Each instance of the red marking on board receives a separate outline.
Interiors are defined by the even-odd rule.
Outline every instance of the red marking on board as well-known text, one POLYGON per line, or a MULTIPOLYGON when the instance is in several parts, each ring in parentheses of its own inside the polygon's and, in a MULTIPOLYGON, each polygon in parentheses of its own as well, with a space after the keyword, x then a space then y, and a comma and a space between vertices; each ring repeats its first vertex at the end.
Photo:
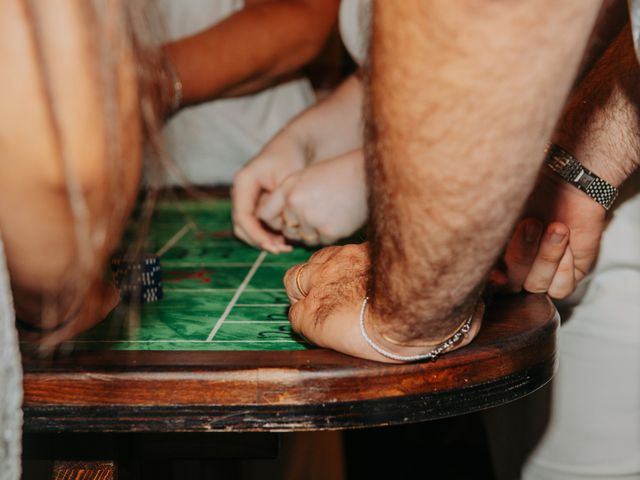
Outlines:
POLYGON ((196 277, 202 281, 204 283, 210 283, 210 278, 206 276, 205 272, 203 271, 200 271, 196 272, 196 277))
POLYGON ((164 273, 164 282, 179 282, 185 280, 195 280, 201 283, 205 283, 206 284, 211 282, 210 274, 214 273, 210 270, 209 272, 200 270, 196 271, 171 270, 164 273))

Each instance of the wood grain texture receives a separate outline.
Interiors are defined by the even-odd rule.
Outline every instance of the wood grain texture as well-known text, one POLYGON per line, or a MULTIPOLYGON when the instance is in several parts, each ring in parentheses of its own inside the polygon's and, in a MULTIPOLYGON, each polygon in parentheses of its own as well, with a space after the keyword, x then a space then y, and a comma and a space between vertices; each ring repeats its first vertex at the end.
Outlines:
POLYGON ((58 461, 54 463, 53 476, 53 480, 114 480, 117 478, 116 473, 116 467, 114 462, 85 462, 63 461, 58 461))
POLYGON ((555 367, 556 335, 558 316, 551 302, 544 295, 521 295, 498 299, 488 308, 481 333, 470 346, 430 362, 406 365, 388 365, 356 359, 326 350, 297 351, 229 352, 140 351, 80 352, 61 358, 44 360, 25 357, 25 430, 31 431, 276 431, 345 428, 419 421, 466 413, 511 401, 537 389, 551 378, 555 367))

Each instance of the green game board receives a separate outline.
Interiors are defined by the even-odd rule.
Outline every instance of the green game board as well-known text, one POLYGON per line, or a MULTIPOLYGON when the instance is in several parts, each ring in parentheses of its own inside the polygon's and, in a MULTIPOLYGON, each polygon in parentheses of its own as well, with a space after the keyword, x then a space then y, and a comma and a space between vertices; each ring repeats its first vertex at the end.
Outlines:
POLYGON ((146 251, 160 254, 163 275, 164 297, 160 302, 142 305, 139 322, 135 325, 128 321, 127 306, 122 305, 106 320, 74 341, 75 348, 118 350, 299 350, 313 347, 292 332, 287 318, 288 302, 281 279, 288 268, 307 259, 313 252, 299 248, 288 254, 272 255, 247 246, 234 238, 231 231, 230 201, 222 199, 201 201, 184 200, 162 201, 156 206, 146 251))

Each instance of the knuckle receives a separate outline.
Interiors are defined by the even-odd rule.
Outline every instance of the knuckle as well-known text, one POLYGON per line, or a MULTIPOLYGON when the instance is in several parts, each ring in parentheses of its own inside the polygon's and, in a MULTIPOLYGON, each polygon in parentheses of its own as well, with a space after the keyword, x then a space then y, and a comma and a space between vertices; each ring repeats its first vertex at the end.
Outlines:
MULTIPOLYGON (((335 262, 331 261, 327 261, 318 267, 316 276, 317 275, 318 279, 324 281, 330 279, 334 277, 334 273, 336 269, 341 270, 339 265, 335 262)), ((328 282, 323 282, 326 283, 328 282)))
POLYGON ((297 265, 296 266, 289 268, 286 272, 283 278, 283 283, 286 290, 289 291, 292 280, 297 270, 301 266, 297 265))
POLYGON ((560 262, 563 254, 563 250, 544 250, 539 253, 538 258, 541 261, 545 263, 550 263, 552 264, 560 262))
MULTIPOLYGON (((247 170, 243 168, 234 174, 232 182, 235 185, 243 182, 247 175, 247 170)), ((232 191, 234 190, 232 187, 232 191)))
POLYGON ((309 258, 309 262, 319 262, 326 258, 327 258, 333 254, 339 247, 334 246, 330 246, 322 249, 316 252, 309 258))
POLYGON ((314 342, 313 338, 314 329, 313 322, 309 321, 307 308, 309 307, 305 304, 309 301, 305 299, 298 302, 289 309, 289 320, 293 331, 297 333, 310 342, 314 342))
POLYGON ((342 247, 342 248, 340 252, 343 256, 352 257, 357 257, 361 256, 362 252, 362 248, 358 245, 354 244, 349 244, 342 247))
POLYGON ((342 260, 348 263, 354 267, 359 267, 364 264, 368 264, 368 252, 366 248, 359 244, 351 244, 345 246, 340 252, 342 255, 342 260))
POLYGON ((301 317, 302 301, 300 301, 292 305, 289 309, 288 316, 292 329, 296 332, 301 333, 300 331, 301 327, 300 322, 301 317))
POLYGON ((564 257, 560 263, 557 269, 556 276, 561 275, 568 279, 574 277, 574 271, 575 267, 573 259, 564 257))
POLYGON ((301 171, 292 171, 294 172, 289 172, 284 180, 283 184, 289 188, 294 188, 294 187, 298 182, 302 173, 301 171))
POLYGON ((292 189, 286 196, 286 203, 291 207, 299 211, 303 211, 306 207, 306 195, 298 189, 292 189))

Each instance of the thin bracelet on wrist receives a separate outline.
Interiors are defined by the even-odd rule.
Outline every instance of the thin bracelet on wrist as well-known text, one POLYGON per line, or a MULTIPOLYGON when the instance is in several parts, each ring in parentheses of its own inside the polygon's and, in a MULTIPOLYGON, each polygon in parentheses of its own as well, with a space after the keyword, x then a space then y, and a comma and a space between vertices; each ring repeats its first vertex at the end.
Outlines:
POLYGON ((359 321, 360 333, 369 346, 381 355, 394 360, 404 362, 412 362, 424 360, 433 360, 447 351, 467 335, 470 330, 475 313, 477 309, 475 307, 470 315, 454 333, 444 341, 428 352, 422 354, 403 356, 388 351, 373 341, 368 334, 365 327, 365 313, 369 298, 365 296, 360 310, 359 321))
POLYGON ((169 101, 171 112, 175 112, 182 106, 183 92, 183 85, 180 79, 173 63, 165 54, 165 71, 168 77, 168 80, 171 86, 171 92, 169 101))
POLYGON ((438 340, 434 341, 415 343, 403 343, 390 337, 384 333, 378 333, 383 339, 391 344, 395 345, 399 347, 411 347, 422 348, 435 347, 441 344, 446 340, 454 336, 463 326, 467 321, 466 317, 452 332, 438 340))

